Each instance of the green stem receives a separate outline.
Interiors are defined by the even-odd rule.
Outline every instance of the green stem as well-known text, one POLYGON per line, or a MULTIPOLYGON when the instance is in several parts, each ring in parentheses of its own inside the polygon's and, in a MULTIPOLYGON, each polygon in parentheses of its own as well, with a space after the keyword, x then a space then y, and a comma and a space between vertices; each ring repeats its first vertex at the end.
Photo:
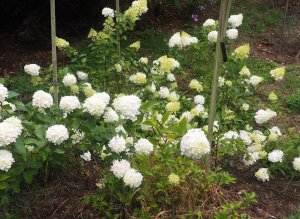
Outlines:
MULTIPOLYGON (((226 32, 227 27, 227 23, 229 15, 232 2, 232 0, 222 0, 221 3, 219 18, 219 25, 218 38, 216 44, 215 66, 214 71, 212 85, 211 97, 210 104, 210 108, 208 124, 208 139, 211 146, 213 146, 213 131, 216 112, 217 100, 217 96, 218 80, 221 69, 222 61, 222 56, 220 43, 224 40, 226 32)), ((210 171, 210 164, 211 162, 210 155, 206 155, 206 171, 210 171)))
POLYGON ((50 0, 51 19, 51 29, 52 47, 52 60, 53 78, 54 96, 54 102, 56 107, 58 108, 58 88, 57 69, 57 61, 56 42, 56 25, 55 6, 55 0, 50 0))

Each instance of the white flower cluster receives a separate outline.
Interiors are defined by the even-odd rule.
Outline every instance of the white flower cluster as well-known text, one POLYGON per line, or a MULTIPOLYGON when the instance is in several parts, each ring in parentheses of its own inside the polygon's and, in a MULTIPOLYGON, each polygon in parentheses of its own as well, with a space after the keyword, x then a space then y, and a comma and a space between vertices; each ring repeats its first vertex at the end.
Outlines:
POLYGON ((110 8, 106 7, 104 9, 103 7, 102 14, 104 17, 114 17, 115 15, 114 14, 114 10, 110 8))
POLYGON ((236 29, 228 29, 226 32, 226 36, 230 39, 232 40, 237 38, 238 36, 238 30, 236 29))
POLYGON ((170 94, 170 92, 168 88, 166 87, 160 87, 159 94, 161 98, 168 98, 170 94))
POLYGON ((108 123, 112 123, 117 121, 119 120, 119 116, 118 115, 112 108, 108 107, 107 109, 106 107, 106 110, 103 117, 104 117, 104 121, 108 123))
POLYGON ((24 71, 28 74, 32 76, 39 76, 40 72, 40 66, 39 66, 35 64, 28 64, 24 66, 24 71))
POLYGON ((132 168, 131 169, 130 163, 126 160, 120 160, 122 161, 115 160, 112 165, 111 168, 111 170, 116 177, 120 179, 123 178, 124 184, 132 188, 137 188, 140 186, 143 179, 143 176, 139 172, 132 168))
POLYGON ((65 86, 69 87, 76 84, 77 82, 77 81, 76 77, 72 74, 69 73, 65 75, 63 79, 63 81, 62 81, 65 86))
POLYGON ((79 156, 82 158, 82 159, 88 162, 91 161, 91 153, 88 151, 79 156))
POLYGON ((60 145, 63 142, 69 139, 69 133, 67 129, 64 125, 54 125, 50 127, 49 127, 46 132, 46 139, 50 142, 56 145, 60 145))
POLYGON ((258 180, 263 181, 261 182, 269 181, 269 176, 268 169, 266 168, 261 168, 255 173, 255 177, 256 176, 258 180))
POLYGON ((151 143, 146 139, 139 139, 137 143, 134 145, 135 151, 139 154, 149 155, 150 154, 153 152, 153 144, 151 143))
POLYGON ((210 145, 208 140, 204 132, 200 129, 191 129, 184 135, 181 141, 180 147, 181 151, 181 154, 193 158, 200 158, 204 155, 209 153, 210 151, 210 145))
POLYGON ((119 154, 120 153, 126 151, 127 147, 126 149, 126 141, 122 136, 118 135, 114 136, 109 142, 108 147, 114 152, 119 154))
POLYGON ((244 81, 247 81, 245 82, 255 87, 263 81, 263 78, 259 76, 258 76, 255 75, 251 76, 249 80, 248 79, 244 81))
POLYGON ((79 80, 87 80, 88 78, 88 74, 84 72, 80 71, 76 71, 78 72, 76 73, 79 80))
POLYGON ((147 65, 148 63, 148 58, 144 57, 141 57, 139 60, 140 63, 143 64, 147 65))
POLYGON ((203 23, 203 27, 206 27, 213 26, 217 23, 216 22, 214 19, 208 19, 203 23))
POLYGON ((14 162, 15 162, 11 152, 10 152, 6 150, 0 150, 0 169, 1 171, 5 171, 7 172, 11 167, 14 162))
POLYGON ((16 142, 16 140, 20 135, 22 131, 23 128, 20 120, 16 117, 10 117, 1 122, 0 125, 0 147, 3 146, 9 145, 10 144, 16 142))
POLYGON ((51 94, 45 92, 41 90, 34 92, 32 103, 33 106, 39 108, 39 109, 43 109, 50 108, 53 104, 53 99, 51 95, 51 94))
POLYGON ((141 106, 141 101, 139 97, 134 95, 129 95, 127 96, 122 96, 115 99, 114 98, 113 104, 112 104, 115 110, 123 116, 124 116, 125 119, 129 119, 133 121, 135 121, 140 113, 139 110, 141 106))
POLYGON ((11 114, 17 109, 15 105, 6 101, 5 100, 2 104, 2 106, 0 106, 0 114, 3 113, 7 112, 11 114), (10 107, 10 109, 4 108, 6 109, 2 109, 5 107, 8 106, 10 107))
POLYGON ((194 103, 197 104, 204 105, 205 101, 205 97, 201 95, 196 95, 194 98, 194 103))
POLYGON ((300 171, 300 157, 296 158, 295 158, 293 162, 293 166, 295 170, 300 171))
POLYGON ((277 113, 269 109, 265 110, 261 110, 263 109, 256 111, 255 119, 256 123, 261 124, 268 122, 272 118, 277 116, 277 113))
POLYGON ((8 96, 8 89, 2 84, 0 84, 0 102, 4 102, 4 101, 8 96))
POLYGON ((279 150, 274 150, 268 154, 268 160, 273 163, 279 162, 283 162, 282 161, 284 155, 283 151, 279 150))
POLYGON ((228 23, 232 26, 230 27, 235 28, 241 26, 241 25, 243 21, 243 14, 239 14, 237 15, 231 15, 228 20, 228 23))
POLYGON ((134 74, 129 77, 129 80, 134 83, 139 85, 147 83, 146 82, 146 74, 139 72, 135 74, 134 74))
POLYGON ((73 112, 75 109, 79 109, 81 106, 80 102, 77 96, 66 96, 62 97, 59 104, 59 108, 63 110, 66 114, 73 112))
POLYGON ((214 43, 217 42, 218 35, 218 31, 212 31, 210 32, 209 32, 208 36, 207 36, 209 41, 214 43))
POLYGON ((220 139, 236 139, 240 138, 239 134, 237 132, 233 131, 229 131, 225 133, 224 133, 222 138, 220 139))
POLYGON ((100 116, 104 113, 105 109, 109 103, 110 99, 110 97, 107 93, 103 92, 101 93, 97 93, 92 96, 88 98, 84 101, 83 106, 84 112, 87 112, 95 116, 100 116))
POLYGON ((180 48, 186 47, 192 44, 194 44, 198 43, 198 39, 195 37, 190 36, 190 35, 185 32, 177 32, 171 37, 168 44, 170 48, 177 46, 180 48))

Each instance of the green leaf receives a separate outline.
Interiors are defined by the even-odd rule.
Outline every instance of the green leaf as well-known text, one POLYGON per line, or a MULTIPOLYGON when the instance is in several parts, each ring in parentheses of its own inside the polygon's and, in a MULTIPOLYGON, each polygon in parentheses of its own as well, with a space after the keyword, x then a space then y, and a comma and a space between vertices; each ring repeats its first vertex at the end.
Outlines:
POLYGON ((7 188, 8 187, 8 183, 6 182, 0 182, 0 190, 3 190, 7 188))
POLYGON ((171 114, 171 112, 167 112, 163 115, 162 120, 162 124, 164 124, 168 119, 171 114))
POLYGON ((15 151, 19 154, 25 156, 27 151, 26 150, 26 149, 23 143, 19 141, 17 143, 16 141, 15 147, 15 151))
POLYGON ((29 184, 31 184, 31 183, 33 179, 34 174, 35 176, 36 170, 27 170, 23 173, 23 177, 25 181, 29 184))
POLYGON ((64 148, 57 148, 55 151, 55 153, 60 154, 64 154, 66 152, 62 149, 64 148))
POLYGON ((13 91, 9 91, 8 95, 8 99, 19 96, 20 94, 17 93, 13 91))
POLYGON ((9 178, 10 176, 5 174, 1 174, 0 177, 0 182, 1 182, 9 178))

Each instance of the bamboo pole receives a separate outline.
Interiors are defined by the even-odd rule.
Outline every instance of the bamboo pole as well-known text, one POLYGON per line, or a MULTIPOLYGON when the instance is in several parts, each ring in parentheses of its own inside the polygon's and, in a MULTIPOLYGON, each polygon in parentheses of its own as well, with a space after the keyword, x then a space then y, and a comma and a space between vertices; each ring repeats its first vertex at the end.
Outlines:
MULTIPOLYGON (((211 146, 213 146, 213 131, 216 111, 217 103, 217 96, 218 80, 223 60, 222 59, 221 44, 224 40, 226 32, 227 27, 227 23, 232 3, 232 0, 222 0, 221 3, 219 17, 219 27, 218 36, 216 44, 215 63, 212 85, 212 87, 210 105, 210 109, 208 123, 208 139, 211 146)), ((210 171, 210 155, 206 155, 206 171, 210 171)))
POLYGON ((54 97, 54 102, 56 107, 58 107, 58 88, 57 69, 57 61, 56 42, 56 25, 55 6, 55 0, 50 0, 51 19, 51 30, 52 48, 52 61, 53 79, 54 97))

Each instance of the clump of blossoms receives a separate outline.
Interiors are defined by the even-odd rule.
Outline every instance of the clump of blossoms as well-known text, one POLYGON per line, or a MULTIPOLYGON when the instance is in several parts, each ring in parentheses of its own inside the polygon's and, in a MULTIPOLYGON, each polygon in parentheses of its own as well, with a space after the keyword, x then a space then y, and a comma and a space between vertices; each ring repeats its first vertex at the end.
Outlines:
POLYGON ((237 38, 238 36, 238 30, 236 29, 230 29, 226 31, 226 36, 230 39, 232 40, 237 38))
POLYGON ((50 127, 49 127, 46 132, 46 139, 50 142, 56 145, 60 145, 60 144, 69 139, 69 133, 67 129, 64 125, 54 125, 50 127))
POLYGON ((283 162, 282 161, 284 155, 283 151, 279 150, 275 150, 271 152, 268 154, 268 160, 273 163, 279 162, 283 162))
POLYGON ((271 76, 277 81, 278 81, 282 80, 285 74, 285 67, 279 67, 281 68, 277 68, 275 69, 270 71, 271 76))
POLYGON ((269 94, 268 98, 269 100, 274 101, 278 100, 278 98, 275 92, 273 91, 269 94))
POLYGON ((198 159, 207 154, 210 152, 210 145, 206 136, 204 132, 200 129, 190 129, 192 130, 188 130, 188 131, 183 137, 180 144, 181 154, 189 157, 198 159))
POLYGON ((103 117, 104 117, 104 121, 108 123, 112 123, 117 121, 119 120, 119 116, 118 115, 112 108, 108 107, 107 109, 106 107, 106 110, 103 117))
POLYGON ((149 60, 147 60, 149 59, 145 57, 141 57, 139 60, 140 63, 146 65, 147 65, 149 60))
POLYGON ((59 108, 63 110, 66 114, 70 113, 77 109, 81 108, 81 105, 79 100, 78 97, 74 96, 65 96, 63 97, 62 97, 59 104, 59 108))
POLYGON ((130 76, 129 79, 130 81, 134 83, 139 85, 147 83, 146 82, 146 75, 143 73, 139 72, 135 74, 130 76))
POLYGON ((88 78, 88 74, 84 72, 80 71, 76 71, 78 72, 76 73, 79 80, 87 80, 88 78))
POLYGON ((277 126, 272 127, 270 130, 269 128, 270 135, 269 133, 268 139, 269 141, 273 141, 277 140, 279 136, 282 136, 282 134, 280 130, 277 126))
POLYGON ((258 180, 263 181, 261 182, 269 181, 269 177, 268 168, 261 168, 255 173, 255 177, 256 176, 258 180))
POLYGON ((79 156, 82 158, 82 159, 88 162, 91 161, 91 153, 88 151, 79 156))
POLYGON ((112 104, 115 110, 122 115, 125 119, 129 119, 133 121, 136 120, 137 116, 140 114, 139 110, 141 105, 141 101, 140 98, 134 95, 130 95, 128 96, 122 96, 115 99, 114 98, 113 104, 112 104))
POLYGON ((180 181, 180 180, 179 176, 173 173, 171 173, 168 177, 168 182, 172 185, 176 185, 174 186, 179 185, 180 181))
POLYGON ((295 158, 293 162, 293 166, 295 170, 300 171, 300 157, 296 158, 295 158))
POLYGON ((169 102, 166 106, 166 111, 171 112, 175 112, 179 111, 179 110, 181 106, 180 102, 176 101, 177 102, 169 102))
POLYGON ((164 98, 168 98, 168 97, 170 94, 170 92, 168 88, 166 87, 160 87, 159 93, 160 97, 164 98))
POLYGON ((69 42, 65 40, 62 38, 60 38, 56 37, 56 45, 58 48, 58 49, 62 50, 70 46, 69 42))
POLYGON ((140 41, 137 41, 133 43, 128 47, 135 49, 137 52, 140 48, 140 41))
POLYGON ((77 82, 77 81, 76 77, 72 74, 69 73, 65 75, 63 79, 63 81, 62 81, 65 86, 69 87, 76 84, 77 82))
POLYGON ((50 108, 53 104, 53 99, 51 95, 51 94, 45 92, 41 90, 40 90, 38 91, 37 91, 33 94, 32 105, 37 108, 42 109, 50 108))
POLYGON ((203 27, 206 27, 215 26, 216 22, 214 19, 208 19, 203 23, 203 27))
POLYGON ((110 141, 108 145, 108 146, 113 152, 118 153, 124 152, 126 149, 126 140, 121 136, 117 135, 113 137, 110 141))
POLYGON ((260 84, 263 80, 263 78, 259 76, 253 75, 249 78, 250 79, 245 81, 255 87, 259 85, 257 84, 260 84))
POLYGON ((101 93, 97 93, 88 98, 84 101, 83 106, 84 112, 87 112, 95 116, 99 116, 103 114, 110 100, 110 96, 107 93, 103 92, 101 93))
POLYGON ((21 122, 18 118, 14 117, 10 117, 1 122, 0 125, 0 147, 3 146, 9 145, 10 144, 16 142, 17 138, 19 137, 21 133, 23 128, 21 122))
POLYGON ((161 73, 170 73, 175 69, 180 67, 180 65, 178 61, 173 58, 169 58, 168 56, 163 56, 158 59, 154 61, 154 69, 156 69, 161 73))
POLYGON ((243 60, 248 58, 250 53, 250 48, 249 44, 245 44, 245 45, 239 47, 235 49, 233 53, 232 52, 232 57, 236 60, 243 60))
POLYGON ((176 46, 180 48, 186 47, 192 44, 194 44, 198 43, 198 39, 195 37, 190 36, 188 33, 184 32, 177 32, 171 37, 168 44, 170 48, 172 48, 176 46))
POLYGON ((12 155, 12 153, 6 150, 0 150, 0 170, 2 171, 6 171, 6 172, 10 169, 12 165, 15 161, 12 155))
POLYGON ((268 122, 269 120, 278 115, 277 114, 277 113, 269 109, 265 110, 261 110, 263 109, 256 111, 255 119, 256 123, 261 124, 268 122))
POLYGON ((141 185, 143 178, 142 174, 137 171, 134 169, 129 169, 125 174, 123 178, 124 183, 131 188, 137 188, 141 185))
POLYGON ((189 86, 190 88, 195 90, 199 92, 202 91, 203 91, 203 86, 202 85, 198 80, 194 79, 189 83, 189 86))
POLYGON ((123 160, 125 159, 119 161, 117 160, 113 161, 113 163, 110 169, 116 177, 120 179, 123 178, 126 172, 131 169, 131 167, 130 163, 126 160, 123 160))
POLYGON ((213 43, 217 42, 218 35, 218 31, 212 31, 210 32, 209 32, 208 36, 207 36, 209 41, 213 43))
POLYGON ((243 76, 250 77, 251 75, 250 70, 246 67, 248 66, 244 66, 239 73, 242 77, 243 76))
POLYGON ((0 84, 0 102, 4 102, 4 101, 8 96, 8 89, 2 84, 0 84))
POLYGON ((24 71, 28 74, 32 76, 39 76, 40 72, 40 66, 39 66, 35 64, 28 64, 24 66, 24 71))
POLYGON ((243 14, 239 13, 241 14, 235 15, 231 15, 228 20, 229 25, 233 28, 235 28, 241 26, 243 21, 243 14))
POLYGON ((149 155, 153 152, 153 144, 151 143, 146 139, 139 139, 138 142, 136 142, 134 146, 136 153, 140 154, 149 155))
POLYGON ((104 9, 103 7, 102 14, 104 17, 111 17, 113 18, 115 15, 114 14, 114 10, 110 8, 106 7, 104 9))

